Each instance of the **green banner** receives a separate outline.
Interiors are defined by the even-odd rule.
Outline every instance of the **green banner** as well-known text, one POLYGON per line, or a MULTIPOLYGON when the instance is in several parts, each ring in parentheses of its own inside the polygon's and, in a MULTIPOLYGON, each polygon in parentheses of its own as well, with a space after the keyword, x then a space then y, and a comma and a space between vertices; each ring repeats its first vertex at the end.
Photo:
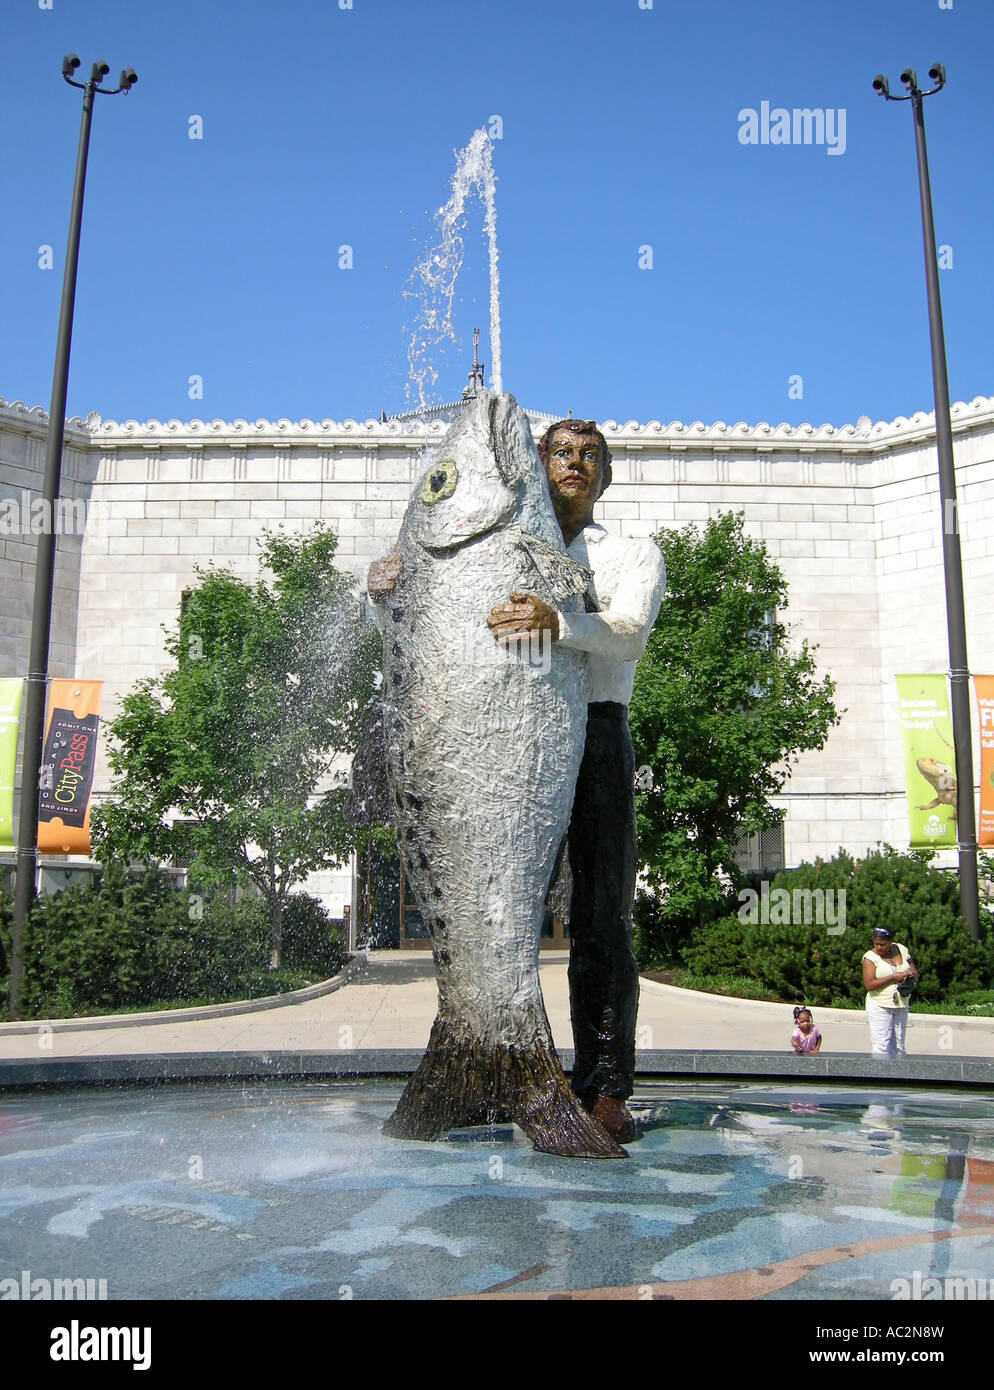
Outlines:
POLYGON ((954 768, 955 760, 946 676, 942 674, 897 675, 900 716, 904 748, 905 774, 912 848, 938 848, 955 846, 957 842, 957 791, 954 768))
POLYGON ((0 678, 0 851, 14 851, 13 825, 13 801, 15 770, 20 714, 24 683, 22 678, 0 678))

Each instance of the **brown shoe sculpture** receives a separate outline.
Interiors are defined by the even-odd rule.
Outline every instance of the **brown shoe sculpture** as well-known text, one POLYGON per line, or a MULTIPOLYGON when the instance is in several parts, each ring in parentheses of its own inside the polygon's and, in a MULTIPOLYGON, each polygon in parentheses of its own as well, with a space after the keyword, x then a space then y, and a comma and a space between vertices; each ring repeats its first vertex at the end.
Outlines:
POLYGON ((620 1145, 636 1139, 637 1133, 635 1122, 624 1101, 613 1097, 599 1096, 587 1108, 594 1119, 598 1121, 620 1145))

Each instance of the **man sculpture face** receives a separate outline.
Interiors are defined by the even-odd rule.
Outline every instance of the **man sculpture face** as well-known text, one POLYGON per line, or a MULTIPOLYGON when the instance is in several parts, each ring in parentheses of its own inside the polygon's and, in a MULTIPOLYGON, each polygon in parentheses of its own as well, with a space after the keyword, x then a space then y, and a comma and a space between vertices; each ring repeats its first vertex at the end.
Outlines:
POLYGON ((601 446, 598 436, 588 433, 580 434, 562 429, 555 431, 550 442, 546 470, 552 494, 561 500, 599 497, 601 474, 601 446))
POLYGON ((610 463, 605 441, 592 422, 576 421, 576 428, 560 426, 544 436, 539 444, 539 452, 548 481, 552 502, 567 544, 592 520, 594 505, 610 482, 610 463))

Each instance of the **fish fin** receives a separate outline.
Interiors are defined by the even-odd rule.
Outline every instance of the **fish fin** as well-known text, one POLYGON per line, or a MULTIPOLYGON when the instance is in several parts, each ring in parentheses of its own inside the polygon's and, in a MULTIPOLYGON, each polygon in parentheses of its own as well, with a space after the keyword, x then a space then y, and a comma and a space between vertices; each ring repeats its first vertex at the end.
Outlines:
POLYGON ((441 1017, 435 1019, 426 1055, 408 1083, 383 1132, 393 1137, 431 1141, 441 1139, 452 1128, 515 1121, 529 1137, 537 1150, 564 1157, 591 1158, 622 1158, 628 1155, 596 1120, 589 1115, 569 1086, 553 1046, 539 1038, 525 1046, 484 1043, 441 1017))
POLYGON ((592 572, 569 556, 565 551, 533 533, 520 531, 517 538, 517 545, 525 552, 544 584, 547 593, 539 596, 549 598, 557 608, 575 602, 582 594, 586 599, 586 592, 593 579, 592 572))

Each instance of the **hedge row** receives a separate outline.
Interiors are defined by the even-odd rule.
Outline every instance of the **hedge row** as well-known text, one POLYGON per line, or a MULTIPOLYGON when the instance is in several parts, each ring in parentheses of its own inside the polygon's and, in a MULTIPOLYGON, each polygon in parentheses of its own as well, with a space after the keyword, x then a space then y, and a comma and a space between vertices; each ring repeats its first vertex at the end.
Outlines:
MULTIPOLYGON (((281 970, 269 971, 270 929, 262 900, 252 897, 235 904, 221 898, 207 899, 171 888, 164 877, 152 870, 137 878, 111 867, 90 884, 74 885, 37 901, 25 930, 24 1016, 59 1017, 152 1005, 162 1001, 223 1000, 271 994, 337 973, 346 958, 345 942, 318 901, 302 894, 290 895, 284 919, 281 970)), ((12 897, 0 891, 0 934, 9 959, 12 918, 12 897)), ((0 978, 0 1006, 6 1014, 9 981, 0 978)))
POLYGON ((885 849, 858 862, 841 852, 835 859, 782 872, 753 898, 740 898, 737 911, 696 929, 684 954, 686 965, 698 974, 728 972, 752 978, 784 999, 824 1005, 843 998, 859 1004, 865 998, 861 961, 875 927, 886 927, 911 953, 922 977, 916 998, 933 1003, 955 1002, 968 992, 989 988, 994 974, 994 934, 989 913, 983 913, 984 941, 974 942, 960 913, 956 876, 929 867, 926 857, 885 849))

